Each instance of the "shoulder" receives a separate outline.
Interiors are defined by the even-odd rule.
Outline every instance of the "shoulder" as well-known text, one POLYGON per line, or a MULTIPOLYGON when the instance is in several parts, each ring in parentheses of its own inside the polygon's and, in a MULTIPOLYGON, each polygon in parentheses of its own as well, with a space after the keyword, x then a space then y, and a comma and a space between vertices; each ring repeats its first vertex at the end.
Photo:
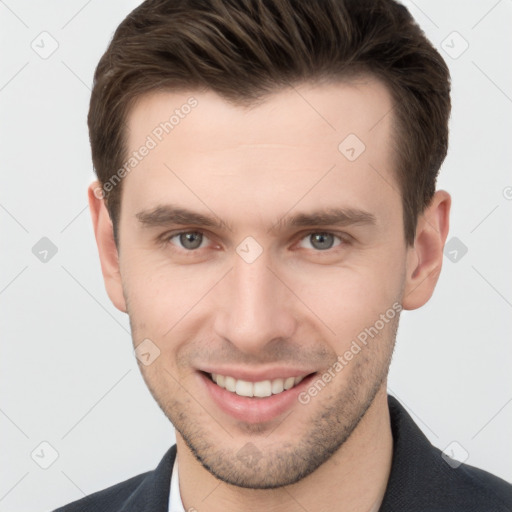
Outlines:
POLYGON ((411 512, 457 512, 461 511, 484 512, 512 512, 512 485, 504 480, 481 469, 465 464, 455 463, 444 456, 441 450, 431 444, 399 402, 394 397, 388 397, 389 407, 394 441, 392 466, 387 489, 380 512, 394 512, 398 510, 407 510, 411 512))
POLYGON ((167 510, 171 476, 176 454, 176 445, 173 445, 167 452, 154 470, 145 472, 109 487, 86 496, 57 509, 52 512, 90 512, 94 510, 107 510, 111 512, 146 511, 157 512, 167 510))
MULTIPOLYGON (((484 470, 466 464, 462 464, 456 468, 452 468, 447 465, 447 468, 443 468, 449 478, 446 481, 446 492, 450 492, 450 487, 454 493, 456 493, 459 499, 467 502, 468 507, 473 506, 470 510, 501 511, 512 511, 512 485, 504 480, 484 470)), ((441 456, 440 450, 435 449, 439 454, 441 456)))
POLYGON ((147 477, 153 472, 150 471, 133 477, 102 490, 93 493, 57 509, 53 512, 82 512, 94 510, 98 507, 98 510, 117 510, 112 508, 122 506, 147 477))

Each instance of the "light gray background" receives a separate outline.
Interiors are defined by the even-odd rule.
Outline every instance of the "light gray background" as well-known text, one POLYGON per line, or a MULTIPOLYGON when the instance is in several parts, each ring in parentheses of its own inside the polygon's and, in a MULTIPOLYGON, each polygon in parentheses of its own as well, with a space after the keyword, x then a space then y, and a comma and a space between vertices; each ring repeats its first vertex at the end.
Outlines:
MULTIPOLYGON (((121 0, 24 1, 0 0, 2 64, 0 71, 1 164, 0 217, 2 226, 0 296, 2 358, 1 365, 0 431, 3 463, 0 478, 0 511, 48 510, 154 467, 174 440, 173 429, 149 394, 136 366, 126 317, 111 305, 104 289, 86 199, 86 187, 93 178, 86 121, 93 71, 117 24, 140 2, 121 0), (44 264, 31 251, 40 238, 48 237, 59 250, 44 264), (59 44, 55 52, 45 60, 31 48, 32 43, 40 53, 52 49, 52 38, 59 44), (59 455, 47 470, 37 465, 51 462, 51 449, 40 442, 47 441, 59 455)), ((510 138, 512 131, 512 76, 510 53, 512 46, 512 0, 417 0, 404 2, 449 63, 453 80, 453 107, 450 150, 438 184, 452 193, 453 207, 449 239, 456 236, 469 250, 447 256, 434 298, 420 311, 403 313, 389 384, 391 392, 401 400, 433 443, 443 449, 455 441, 453 454, 466 460, 512 482, 511 451, 512 402, 510 334, 512 330, 511 213, 512 188, 510 138), (460 56, 466 40, 470 47, 460 56)))

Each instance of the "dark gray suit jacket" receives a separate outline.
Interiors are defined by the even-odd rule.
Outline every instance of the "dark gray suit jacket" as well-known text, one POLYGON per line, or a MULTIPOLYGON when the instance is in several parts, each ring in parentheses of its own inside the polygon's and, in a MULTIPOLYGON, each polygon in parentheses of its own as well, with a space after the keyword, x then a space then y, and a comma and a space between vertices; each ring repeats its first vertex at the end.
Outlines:
MULTIPOLYGON (((388 396, 394 442, 392 467, 385 496, 379 512, 512 512, 512 485, 499 478, 479 469, 463 464, 456 468, 451 467, 442 457, 440 449, 433 447, 408 414, 395 398, 388 396)), ((176 454, 175 444, 167 452, 155 470, 144 473, 108 488, 90 495, 58 509, 53 512, 167 512, 171 473, 176 454)))

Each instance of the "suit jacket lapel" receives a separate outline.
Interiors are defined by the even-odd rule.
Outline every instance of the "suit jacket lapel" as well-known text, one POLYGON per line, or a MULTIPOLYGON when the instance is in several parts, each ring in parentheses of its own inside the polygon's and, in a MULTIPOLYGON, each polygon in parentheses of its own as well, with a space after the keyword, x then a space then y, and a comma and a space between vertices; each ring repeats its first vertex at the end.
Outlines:
POLYGON ((176 456, 176 445, 173 445, 164 456, 155 470, 149 473, 134 491, 123 507, 119 512, 168 512, 168 503, 169 499, 170 483, 174 461, 176 456))

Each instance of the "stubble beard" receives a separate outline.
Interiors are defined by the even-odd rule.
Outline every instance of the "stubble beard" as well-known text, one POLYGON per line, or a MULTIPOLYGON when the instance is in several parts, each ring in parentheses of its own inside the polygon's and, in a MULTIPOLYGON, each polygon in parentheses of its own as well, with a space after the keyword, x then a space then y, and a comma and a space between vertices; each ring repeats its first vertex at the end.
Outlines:
POLYGON ((345 379, 346 368, 307 405, 297 404, 290 415, 283 420, 285 429, 288 422, 304 425, 299 435, 293 435, 289 441, 272 443, 272 429, 282 432, 283 425, 270 425, 232 424, 223 430, 215 420, 202 409, 199 418, 190 411, 198 410, 198 402, 181 390, 182 399, 166 392, 165 370, 154 374, 154 378, 147 378, 146 368, 141 367, 141 372, 150 391, 161 409, 182 437, 190 451, 201 465, 216 478, 231 485, 248 489, 274 489, 293 484, 308 476, 333 456, 348 440, 372 404, 379 391, 385 384, 394 347, 398 325, 398 316, 386 336, 376 338, 370 343, 382 345, 377 350, 367 346, 350 362, 351 370, 346 381, 336 390, 336 379, 345 379), (244 437, 250 436, 250 440, 243 446, 227 433, 241 432, 244 437), (310 405, 316 409, 305 425, 300 413, 308 411, 310 405), (211 435, 212 428, 218 431, 217 435, 211 435))

